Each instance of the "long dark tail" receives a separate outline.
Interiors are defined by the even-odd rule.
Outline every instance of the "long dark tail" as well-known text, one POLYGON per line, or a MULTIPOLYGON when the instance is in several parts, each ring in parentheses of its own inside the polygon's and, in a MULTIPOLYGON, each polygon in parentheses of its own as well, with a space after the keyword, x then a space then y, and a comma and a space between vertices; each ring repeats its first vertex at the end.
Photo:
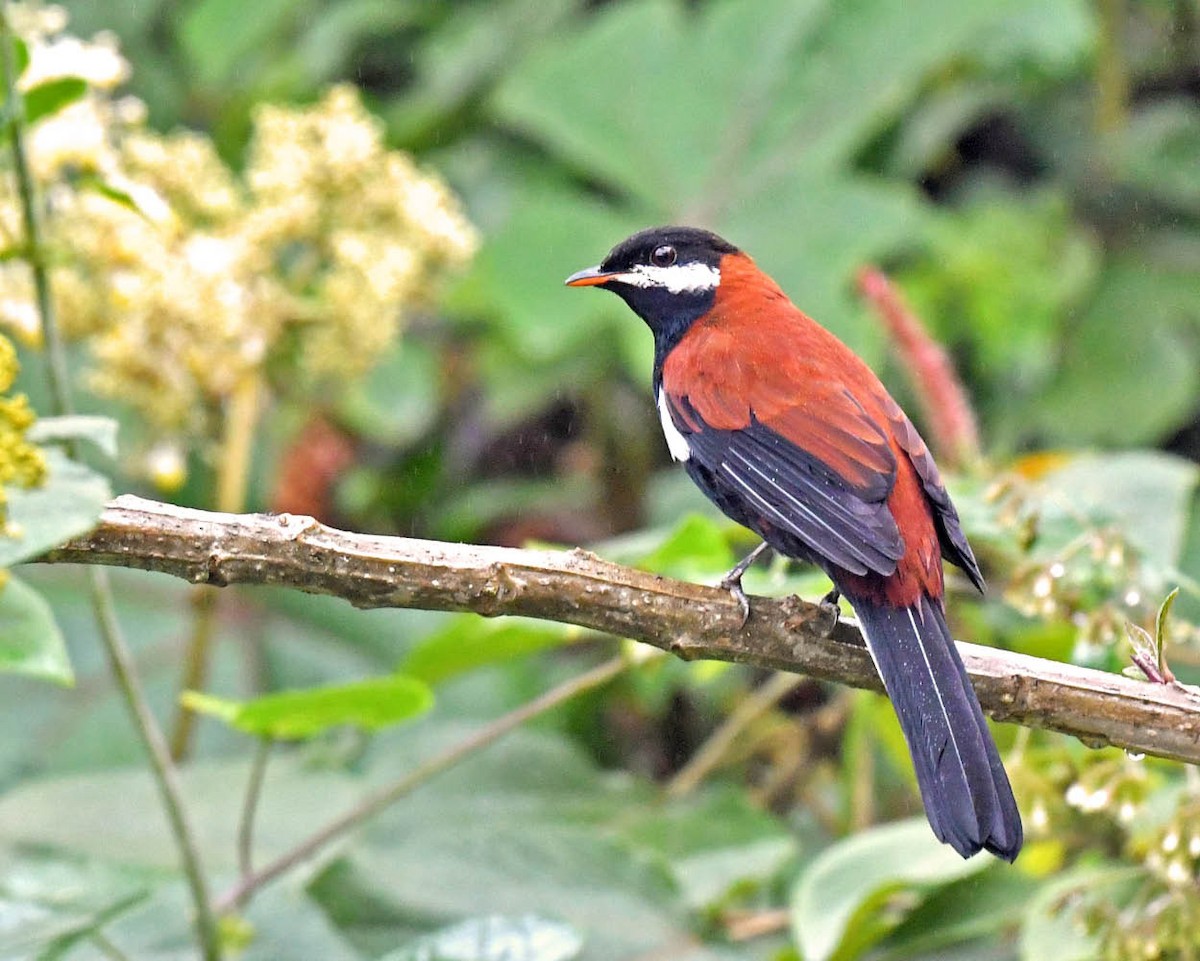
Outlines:
POLYGON ((926 813, 934 834, 966 858, 986 849, 1010 862, 1019 854, 1023 839, 1022 824, 1008 778, 961 659, 948 629, 941 601, 924 596, 910 608, 898 608, 888 603, 850 598, 871 653, 899 719, 911 753, 926 813))

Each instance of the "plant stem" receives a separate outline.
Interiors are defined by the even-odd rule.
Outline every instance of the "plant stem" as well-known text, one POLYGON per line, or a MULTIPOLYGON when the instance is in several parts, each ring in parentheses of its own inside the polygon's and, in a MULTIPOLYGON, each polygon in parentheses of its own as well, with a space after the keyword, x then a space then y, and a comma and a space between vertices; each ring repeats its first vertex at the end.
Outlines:
POLYGON ((426 761, 396 781, 370 794, 354 807, 260 870, 246 877, 216 900, 216 910, 221 913, 243 907, 259 889, 314 855, 333 841, 361 826, 435 776, 489 746, 527 721, 609 681, 626 669, 630 662, 623 654, 609 660, 588 671, 553 688, 542 695, 490 723, 471 736, 426 761))
POLYGON ((251 877, 253 873, 253 844, 254 824, 269 758, 274 741, 268 737, 264 737, 259 740, 253 759, 244 799, 238 832, 238 853, 240 874, 243 881, 251 877))
POLYGON ((73 413, 65 346, 55 316, 41 235, 40 219, 33 178, 29 169, 24 139, 24 102, 16 86, 12 48, 17 37, 10 28, 6 3, 0 10, 0 65, 3 75, 11 153, 20 203, 24 234, 23 254, 31 269, 37 307, 47 363, 47 374, 55 412, 61 415, 73 413))
POLYGON ((109 938, 99 931, 96 931, 91 934, 89 939, 95 948, 112 961, 131 961, 131 959, 112 942, 109 938))
POLYGON ((696 788, 725 758, 743 731, 808 678, 802 675, 778 671, 745 698, 666 785, 665 792, 668 797, 675 798, 686 795, 696 788))
MULTIPOLYGON (((261 388, 259 372, 251 371, 242 376, 229 398, 225 413, 219 456, 215 510, 228 513, 237 513, 244 509, 256 427, 258 419, 261 388)), ((216 634, 219 593, 210 586, 198 585, 192 593, 193 618, 192 630, 184 656, 184 666, 180 686, 181 690, 203 690, 207 683, 213 640, 216 634)), ((194 733, 196 715, 180 703, 172 729, 171 754, 176 761, 184 759, 189 753, 194 733)))
POLYGON ((196 843, 188 821, 177 770, 171 760, 165 739, 149 707, 137 676, 132 656, 124 640, 116 615, 113 595, 105 570, 95 569, 90 572, 91 597, 111 671, 117 682, 150 761, 166 816, 180 855, 181 864, 190 890, 196 915, 194 921, 204 961, 220 961, 221 954, 219 935, 196 843))
MULTIPOLYGON (((162 735, 148 705, 135 672, 134 661, 117 621, 114 597, 106 571, 93 568, 88 575, 90 595, 109 665, 147 754, 193 900, 198 941, 205 961, 221 961, 219 936, 193 834, 187 820, 182 792, 162 735)), ((48 370, 54 413, 64 417, 74 410, 68 373, 65 348, 54 309, 41 234, 34 182, 29 169, 24 140, 24 108, 16 83, 13 56, 14 35, 10 27, 6 6, 0 6, 0 63, 9 115, 10 146, 21 204, 25 239, 25 255, 33 276, 39 318, 48 361, 48 370)))
POLYGON ((1097 55, 1096 77, 1097 89, 1096 124, 1097 132, 1102 135, 1116 134, 1127 125, 1130 90, 1130 82, 1123 49, 1123 40, 1126 24, 1126 9, 1124 0, 1099 0, 1100 18, 1099 47, 1097 55))

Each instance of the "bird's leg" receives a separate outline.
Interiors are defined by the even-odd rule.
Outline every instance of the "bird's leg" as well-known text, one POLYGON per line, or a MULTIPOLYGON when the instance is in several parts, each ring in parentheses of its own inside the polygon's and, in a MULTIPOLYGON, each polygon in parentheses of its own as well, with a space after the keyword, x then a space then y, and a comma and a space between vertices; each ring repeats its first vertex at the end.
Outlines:
POLYGON ((741 582, 745 572, 764 552, 770 549, 768 543, 763 541, 723 576, 717 586, 729 591, 738 604, 742 612, 742 625, 744 626, 748 618, 750 609, 749 601, 741 582))
POLYGON ((840 617, 840 608, 839 603, 841 594, 836 586, 817 603, 819 608, 829 621, 828 627, 823 631, 828 637, 838 625, 840 617))

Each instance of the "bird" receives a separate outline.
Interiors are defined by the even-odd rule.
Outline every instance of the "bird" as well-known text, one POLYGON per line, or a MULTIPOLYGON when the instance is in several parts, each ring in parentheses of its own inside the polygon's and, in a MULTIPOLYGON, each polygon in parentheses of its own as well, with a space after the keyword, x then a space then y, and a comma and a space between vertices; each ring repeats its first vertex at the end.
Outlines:
POLYGON ((942 558, 958 566, 982 594, 984 579, 929 449, 912 423, 867 364, 831 332, 802 312, 748 254, 713 232, 694 226, 663 226, 637 232, 612 248, 600 264, 574 273, 564 281, 570 287, 599 287, 616 294, 648 325, 654 340, 652 392, 669 453, 723 514, 755 533, 764 542, 721 582, 745 604, 740 575, 767 548, 823 569, 835 587, 826 601, 848 600, 907 741, 927 819, 935 836, 967 859, 984 849, 1011 863, 1023 845, 1022 821, 1005 769, 946 621, 942 558))

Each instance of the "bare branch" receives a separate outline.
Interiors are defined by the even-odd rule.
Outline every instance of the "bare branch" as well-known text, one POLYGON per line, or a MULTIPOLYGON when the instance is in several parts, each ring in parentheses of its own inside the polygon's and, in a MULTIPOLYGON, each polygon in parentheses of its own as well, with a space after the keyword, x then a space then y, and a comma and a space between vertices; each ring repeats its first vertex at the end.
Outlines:
MULTIPOLYGON (((828 638, 820 634, 821 609, 796 599, 755 598, 750 619, 742 629, 737 605, 724 590, 681 582, 609 563, 586 551, 532 551, 345 533, 295 515, 240 515, 200 511, 124 495, 110 504, 95 531, 44 556, 43 562, 113 565, 167 573, 197 583, 279 585, 343 598, 360 608, 392 607, 474 612, 487 616, 511 614, 569 623, 644 642, 688 659, 714 659, 764 666, 876 690, 882 687, 856 627, 842 622, 828 638)), ((985 710, 995 719, 1072 734, 1092 746, 1110 744, 1135 752, 1200 763, 1200 696, 1179 685, 1158 684, 964 643, 959 647, 985 710)))

